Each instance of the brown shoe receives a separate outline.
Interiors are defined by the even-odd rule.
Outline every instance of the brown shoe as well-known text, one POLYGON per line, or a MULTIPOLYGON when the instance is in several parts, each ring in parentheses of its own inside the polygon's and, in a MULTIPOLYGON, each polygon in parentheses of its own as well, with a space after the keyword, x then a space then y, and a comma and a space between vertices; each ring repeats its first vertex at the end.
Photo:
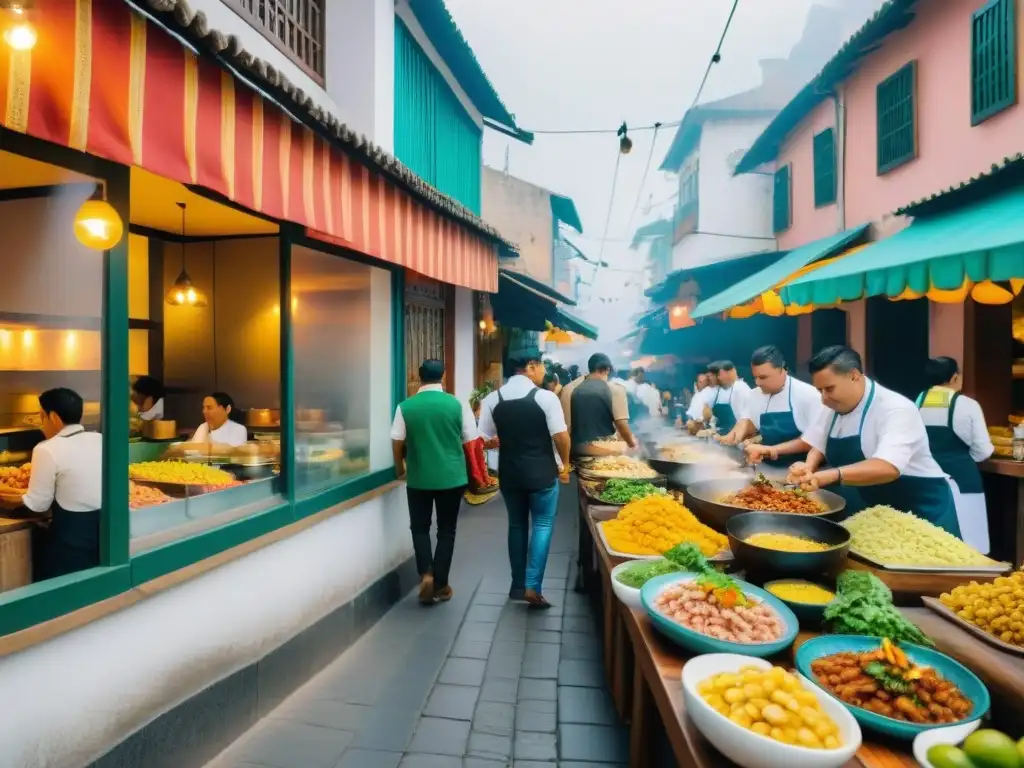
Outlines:
POLYGON ((449 586, 447 586, 437 591, 435 598, 436 602, 446 602, 452 599, 453 595, 453 589, 449 586))
POLYGON ((428 605, 433 604, 435 595, 434 592, 434 584, 433 575, 429 573, 422 576, 419 591, 419 600, 421 604, 428 605))

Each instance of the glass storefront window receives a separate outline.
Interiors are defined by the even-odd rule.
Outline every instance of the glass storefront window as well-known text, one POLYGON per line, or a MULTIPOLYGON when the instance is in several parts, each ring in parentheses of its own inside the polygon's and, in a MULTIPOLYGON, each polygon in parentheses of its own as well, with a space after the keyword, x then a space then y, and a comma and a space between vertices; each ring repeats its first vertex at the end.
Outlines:
POLYGON ((292 312, 296 417, 296 485, 299 495, 306 495, 339 483, 392 465, 389 430, 392 406, 391 363, 391 272, 302 247, 292 249, 292 312))
POLYGON ((97 187, 83 176, 44 163, 0 151, 0 165, 6 186, 26 193, 21 197, 10 196, 0 203, 0 225, 5 237, 0 253, 0 461, 0 498, 3 502, 4 576, 0 589, 7 590, 98 565, 103 468, 100 409, 102 379, 103 253, 84 248, 73 235, 76 213, 97 187), (41 413, 40 394, 56 388, 70 389, 52 400, 50 414, 41 413), (36 526, 34 520, 49 520, 49 529, 36 526), (33 189, 31 185, 64 185, 33 189))
MULTIPOLYGON (((136 553, 267 509, 282 502, 280 476, 281 373, 280 262, 278 237, 264 236, 211 239, 161 237, 156 232, 150 237, 131 236, 129 247, 129 349, 132 439, 129 452, 131 552, 136 553), (182 284, 183 272, 190 282, 182 284)), ((219 206, 204 200, 204 218, 219 206)))

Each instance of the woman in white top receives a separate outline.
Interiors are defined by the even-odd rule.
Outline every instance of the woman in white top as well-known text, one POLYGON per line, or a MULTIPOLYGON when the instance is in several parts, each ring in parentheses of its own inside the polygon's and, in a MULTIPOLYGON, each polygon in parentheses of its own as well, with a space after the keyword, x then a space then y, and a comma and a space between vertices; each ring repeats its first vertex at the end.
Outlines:
POLYGON ((928 388, 919 396, 917 403, 927 431, 932 454, 940 466, 954 481, 954 502, 963 540, 983 554, 988 554, 990 547, 986 503, 981 474, 976 464, 989 458, 994 450, 981 406, 976 400, 961 394, 962 381, 956 361, 948 357, 938 357, 928 361, 925 371, 928 388))
POLYGON ((162 420, 164 415, 164 387, 160 381, 150 376, 143 375, 138 377, 132 385, 132 401, 138 408, 139 417, 144 421, 162 420))
POLYGON ((193 443, 208 443, 220 444, 236 447, 246 443, 248 439, 247 430, 245 426, 234 421, 229 418, 234 409, 234 404, 230 395, 222 392, 214 392, 203 399, 203 411, 204 423, 199 426, 192 438, 193 443))

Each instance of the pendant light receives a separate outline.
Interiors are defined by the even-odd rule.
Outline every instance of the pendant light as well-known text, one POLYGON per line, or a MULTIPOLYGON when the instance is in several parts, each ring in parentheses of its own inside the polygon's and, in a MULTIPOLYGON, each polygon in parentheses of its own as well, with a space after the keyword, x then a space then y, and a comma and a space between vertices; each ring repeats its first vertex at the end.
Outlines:
POLYGON ((185 238, 186 230, 185 223, 186 203, 180 202, 175 204, 180 208, 182 220, 181 229, 182 238, 181 247, 181 271, 166 296, 166 303, 175 306, 206 307, 208 303, 206 295, 194 286, 185 266, 185 238))
POLYGON ((0 0, 0 7, 8 11, 8 16, 3 33, 3 40, 13 51, 21 53, 31 51, 37 43, 38 35, 35 27, 29 18, 33 3, 25 0, 18 2, 11 0, 0 0))

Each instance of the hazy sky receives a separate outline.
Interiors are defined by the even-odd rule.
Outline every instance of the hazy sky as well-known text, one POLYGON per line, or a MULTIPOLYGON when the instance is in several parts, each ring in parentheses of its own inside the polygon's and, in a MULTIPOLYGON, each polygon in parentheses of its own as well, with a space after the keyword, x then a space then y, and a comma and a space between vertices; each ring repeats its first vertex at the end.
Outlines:
MULTIPOLYGON (((522 127, 529 130, 616 128, 624 119, 631 127, 679 120, 691 104, 732 5, 729 0, 445 0, 452 13, 502 99, 522 127)), ((502 169, 508 147, 510 173, 573 198, 584 224, 584 235, 574 238, 587 255, 596 259, 606 222, 618 144, 614 133, 601 135, 538 136, 532 147, 486 130, 484 163, 502 169)), ((812 0, 741 0, 722 50, 722 61, 713 67, 700 101, 714 100, 760 84, 759 59, 785 57, 799 37, 812 0)), ((675 182, 657 170, 675 130, 669 127, 659 133, 640 207, 629 226, 651 147, 653 132, 635 133, 633 153, 621 159, 614 205, 604 257, 617 270, 640 270, 644 253, 627 250, 632 230, 645 221, 671 211, 671 200, 643 215, 644 202, 662 202, 675 192, 675 182)), ((599 278, 592 293, 597 296, 621 295, 623 283, 641 276, 607 270, 599 278)), ((610 331, 620 324, 597 312, 597 306, 581 306, 581 313, 610 331)), ((583 277, 588 280, 594 268, 584 265, 583 277)), ((632 310, 618 303, 616 316, 632 310)))

